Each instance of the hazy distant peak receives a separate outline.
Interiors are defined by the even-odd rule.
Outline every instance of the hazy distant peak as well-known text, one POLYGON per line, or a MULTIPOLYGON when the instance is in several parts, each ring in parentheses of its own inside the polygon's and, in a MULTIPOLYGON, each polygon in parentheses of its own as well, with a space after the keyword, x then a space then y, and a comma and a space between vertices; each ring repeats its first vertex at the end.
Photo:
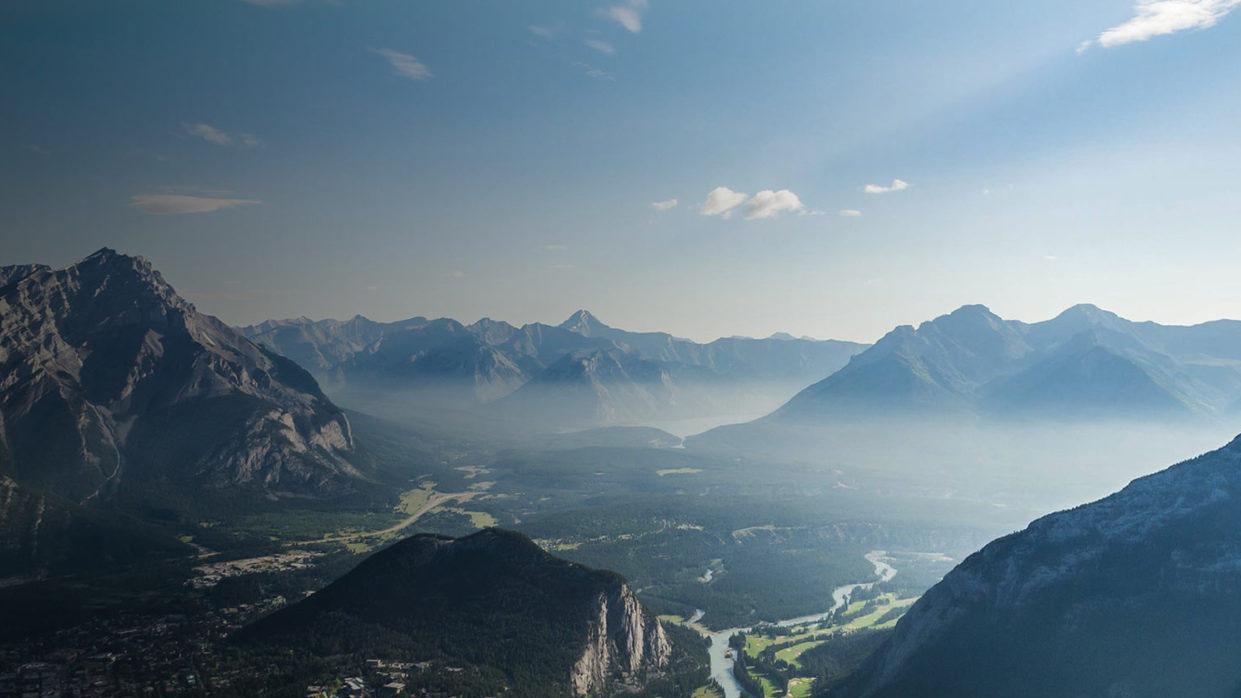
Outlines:
POLYGON ((969 320, 1004 321, 1000 317, 991 311, 987 306, 980 304, 967 304, 961 306, 947 315, 936 318, 935 322, 945 319, 959 320, 969 320))
POLYGON ((1124 320, 1120 316, 1110 311, 1102 309, 1095 305, 1087 303, 1081 303, 1068 308, 1055 317, 1052 321, 1061 321, 1076 320, 1097 323, 1107 321, 1124 320))
POLYGON ((612 329, 600 321, 591 313, 584 309, 580 309, 558 326, 561 328, 589 337, 602 330, 612 329))

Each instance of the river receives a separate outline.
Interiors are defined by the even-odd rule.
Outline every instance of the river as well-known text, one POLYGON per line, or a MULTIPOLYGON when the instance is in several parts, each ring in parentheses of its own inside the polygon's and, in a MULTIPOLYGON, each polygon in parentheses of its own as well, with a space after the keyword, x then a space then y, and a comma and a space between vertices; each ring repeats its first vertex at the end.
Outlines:
MULTIPOLYGON (((825 612, 777 621, 775 625, 786 627, 823 621, 847 604, 851 595, 858 589, 867 589, 878 583, 890 581, 898 571, 882 559, 886 552, 877 550, 867 553, 865 557, 874 567, 874 573, 877 579, 869 582, 848 584, 835 588, 832 593, 832 606, 825 612)), ((732 672, 733 660, 725 656, 728 650, 729 639, 734 635, 752 629, 739 627, 706 633, 710 641, 709 651, 711 676, 724 688, 725 698, 740 698, 744 694, 732 672)), ((702 610, 696 610, 690 623, 697 623, 703 616, 702 610)))

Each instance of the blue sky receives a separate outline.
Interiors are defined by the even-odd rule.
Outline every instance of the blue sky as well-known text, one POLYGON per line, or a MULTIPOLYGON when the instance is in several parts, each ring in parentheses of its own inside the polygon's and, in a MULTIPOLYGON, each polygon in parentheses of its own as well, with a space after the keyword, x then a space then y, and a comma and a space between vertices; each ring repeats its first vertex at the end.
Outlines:
POLYGON ((339 0, 71 2, 8 2, 0 12, 0 160, 0 262, 68 263, 104 245, 149 257, 199 307, 234 323, 297 315, 392 319, 414 315, 557 322, 580 306, 621 327, 666 330, 698 339, 775 331, 871 341, 888 329, 980 301, 1006 317, 1038 321, 1076 302, 1092 302, 1133 318, 1182 323, 1241 316, 1241 21, 1241 0, 726 3, 616 0, 536 3, 339 0))

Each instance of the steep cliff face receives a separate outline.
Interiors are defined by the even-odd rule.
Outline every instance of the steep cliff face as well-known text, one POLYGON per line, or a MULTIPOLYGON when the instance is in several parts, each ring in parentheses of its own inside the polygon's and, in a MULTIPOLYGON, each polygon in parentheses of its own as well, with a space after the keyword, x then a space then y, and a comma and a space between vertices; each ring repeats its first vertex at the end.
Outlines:
POLYGON ((269 497, 331 495, 346 491, 363 475, 351 462, 354 446, 347 418, 322 394, 314 380, 296 364, 257 345, 213 317, 201 314, 170 287, 147 260, 104 249, 63 270, 31 265, 19 270, 7 268, 0 298, 0 469, 20 485, 80 503, 106 498, 120 490, 147 487, 248 488, 269 497))
POLYGON ((600 692, 616 683, 622 687, 639 688, 643 679, 667 666, 671 655, 671 645, 659 622, 647 614, 627 584, 622 585, 597 597, 597 613, 588 629, 586 647, 570 673, 570 683, 575 695, 584 696, 600 692))
POLYGON ((614 573, 589 568, 551 556, 518 532, 488 529, 459 539, 430 535, 416 535, 377 553, 321 591, 254 624, 241 632, 238 641, 262 643, 322 656, 357 654, 415 661, 443 660, 458 666, 467 665, 485 674, 506 677, 502 691, 511 696, 596 696, 641 689, 668 669, 674 648, 656 618, 647 613, 624 579, 614 573))
POLYGON ((1096 502, 1038 519, 1025 530, 995 541, 967 559, 924 595, 898 624, 894 634, 838 696, 1171 696, 1232 697, 1241 685, 1241 669, 1235 661, 1241 645, 1241 513, 1241 441, 1240 437, 1225 447, 1135 481, 1116 494, 1096 502))

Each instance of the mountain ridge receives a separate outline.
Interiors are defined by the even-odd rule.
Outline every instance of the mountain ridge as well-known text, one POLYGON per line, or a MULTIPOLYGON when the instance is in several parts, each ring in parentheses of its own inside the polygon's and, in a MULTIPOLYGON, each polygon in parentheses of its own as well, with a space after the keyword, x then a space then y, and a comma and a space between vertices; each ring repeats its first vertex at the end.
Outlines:
POLYGON ((1128 320, 1092 305, 1079 303, 1047 321, 1028 323, 1000 318, 982 305, 968 305, 918 325, 895 328, 833 375, 804 390, 767 418, 776 421, 809 421, 852 412, 891 412, 962 411, 1004 416, 1073 416, 1145 414, 1176 418, 1225 416, 1233 410, 1229 397, 1241 390, 1241 363, 1230 346, 1241 345, 1241 323, 1226 320, 1191 326, 1169 326, 1128 320), (1041 386, 1039 398, 1021 399, 1037 382, 1041 386))
POLYGON ((534 414, 527 409, 509 409, 500 403, 512 396, 507 405, 527 402, 516 394, 526 385, 558 414, 594 415, 575 422, 590 426, 613 424, 619 418, 639 422, 701 410, 718 410, 768 385, 782 399, 838 368, 864 345, 831 340, 723 338, 703 345, 662 332, 636 333, 609 327, 583 309, 558 325, 535 323, 518 326, 484 317, 469 326, 448 318, 432 320, 417 318, 396 323, 375 323, 359 316, 350 321, 274 320, 240 329, 249 337, 310 366, 326 385, 342 394, 396 396, 425 404, 504 415, 517 419, 534 414), (612 357, 650 380, 633 380, 628 371, 613 371, 621 383, 596 380, 595 405, 582 412, 573 407, 581 395, 570 395, 561 401, 549 388, 565 375, 563 362, 590 355, 612 357), (342 327, 348 321, 366 328, 366 341, 354 341, 342 327), (627 396, 611 405, 611 395, 627 396))

